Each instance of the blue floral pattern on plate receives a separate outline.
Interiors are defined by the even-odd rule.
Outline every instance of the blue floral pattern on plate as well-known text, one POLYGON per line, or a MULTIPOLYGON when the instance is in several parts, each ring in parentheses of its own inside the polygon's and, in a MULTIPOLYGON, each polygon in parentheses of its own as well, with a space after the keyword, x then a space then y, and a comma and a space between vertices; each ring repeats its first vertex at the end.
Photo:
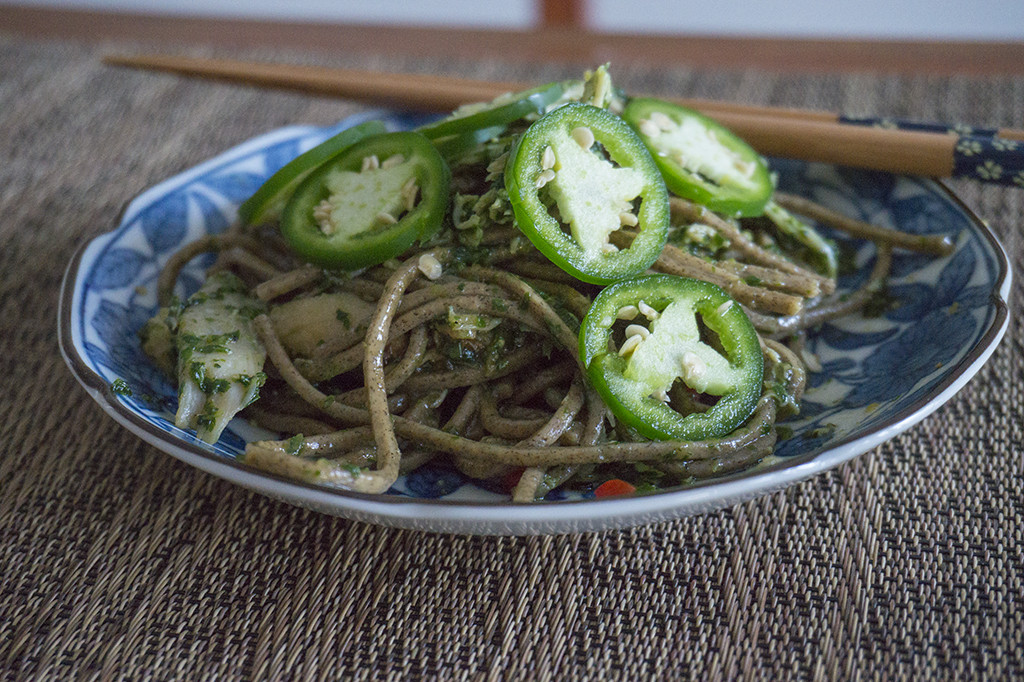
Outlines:
MULTIPOLYGON (((774 457, 761 471, 776 471, 809 463, 831 466, 859 452, 837 454, 844 443, 873 443, 911 425, 942 403, 978 369, 1005 330, 1009 273, 1005 255, 992 234, 942 186, 927 180, 776 159, 780 189, 816 200, 850 216, 912 232, 949 234, 957 241, 956 253, 940 259, 897 251, 888 290, 896 304, 878 318, 851 317, 826 324, 811 334, 807 346, 819 359, 824 370, 812 376, 800 416, 785 424, 794 434, 779 444, 774 457)), ((230 463, 231 469, 247 469, 234 461, 248 439, 267 435, 236 419, 216 445, 208 445, 173 425, 176 391, 140 351, 136 331, 156 310, 156 282, 161 267, 177 248, 204 235, 220 233, 235 219, 238 204, 288 160, 338 131, 372 117, 383 118, 393 130, 412 127, 424 120, 420 115, 390 112, 371 112, 327 128, 291 127, 259 137, 145 192, 128 206, 117 229, 91 242, 68 271, 63 299, 61 345, 73 370, 111 414, 169 451, 178 449, 230 463), (120 379, 129 386, 131 396, 95 389, 120 379)), ((388 499, 407 498, 468 504, 492 504, 501 497, 449 470, 429 465, 399 480, 388 499)), ((865 279, 875 255, 872 244, 849 242, 856 251, 857 271, 841 280, 840 290, 850 291, 865 279)), ((176 293, 185 296, 197 289, 209 259, 197 258, 183 270, 176 293)), ((263 491, 345 515, 345 492, 329 491, 342 502, 313 502, 298 495, 263 491)), ((798 478, 794 475, 772 478, 770 473, 754 487, 762 492, 798 478)), ((687 514, 738 498, 723 489, 723 495, 682 511, 687 514)), ((723 480, 763 475, 750 471, 723 480)), ((552 506, 564 505, 562 494, 554 496, 552 506)), ((714 480, 698 488, 724 486, 714 480)))

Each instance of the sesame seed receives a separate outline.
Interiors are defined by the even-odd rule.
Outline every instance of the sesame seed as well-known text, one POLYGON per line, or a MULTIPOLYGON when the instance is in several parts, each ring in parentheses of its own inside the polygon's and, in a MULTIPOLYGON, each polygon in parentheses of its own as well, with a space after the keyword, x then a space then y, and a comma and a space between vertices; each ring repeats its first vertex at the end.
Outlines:
POLYGON ((571 132, 573 139, 584 149, 590 149, 595 142, 595 137, 592 130, 588 127, 584 126, 574 128, 571 132))
POLYGON ((330 220, 331 215, 334 205, 327 199, 323 199, 313 210, 313 217, 320 229, 325 234, 330 234, 334 232, 334 227, 330 220))
POLYGON ((536 181, 536 185, 537 189, 543 188, 547 183, 555 179, 556 175, 555 171, 551 169, 547 169, 542 171, 538 176, 536 181))
POLYGON ((650 397, 654 399, 658 400, 664 403, 669 403, 669 397, 665 389, 659 389, 652 393, 650 397))
POLYGON ((379 158, 375 155, 369 155, 371 156, 364 157, 362 161, 361 172, 364 172, 380 168, 380 163, 379 158))
POLYGON ((389 157, 384 161, 380 164, 380 168, 387 169, 395 167, 405 162, 405 158, 403 154, 398 153, 389 157))
POLYGON ((624 320, 634 320, 638 313, 638 308, 633 305, 627 305, 620 308, 617 313, 617 319, 624 320))
POLYGON ((543 170, 552 169, 557 161, 553 148, 550 145, 545 147, 542 156, 541 165, 543 170))
POLYGON ((639 120, 639 131, 648 137, 656 137, 661 134, 662 130, 658 125, 647 119, 639 120))
POLYGON ((635 336, 640 336, 643 340, 649 337, 651 333, 647 328, 641 325, 632 324, 627 326, 625 330, 625 336, 628 338, 635 336))
POLYGON ((439 260, 434 255, 426 252, 419 257, 417 267, 429 280, 437 280, 443 273, 443 267, 439 260))
POLYGON ((737 158, 734 162, 733 167, 745 177, 751 177, 755 171, 756 167, 754 163, 750 161, 744 161, 737 158))
POLYGON ((683 379, 688 385, 696 390, 701 391, 706 387, 705 377, 707 372, 707 366, 705 362, 693 352, 688 351, 683 354, 681 363, 683 372, 683 379))
POLYGON ((657 126, 661 131, 671 131, 677 128, 678 124, 671 118, 662 112, 656 111, 651 114, 650 122, 657 126))
POLYGON ((624 357, 634 352, 643 340, 643 337, 639 335, 635 335, 627 338, 618 352, 618 355, 624 357))
POLYGON ((406 211, 411 211, 415 206, 419 188, 415 177, 413 177, 408 179, 402 187, 400 192, 404 207, 406 211))
POLYGON ((641 299, 637 305, 639 312, 643 314, 647 318, 652 321, 660 317, 660 313, 655 309, 641 299))

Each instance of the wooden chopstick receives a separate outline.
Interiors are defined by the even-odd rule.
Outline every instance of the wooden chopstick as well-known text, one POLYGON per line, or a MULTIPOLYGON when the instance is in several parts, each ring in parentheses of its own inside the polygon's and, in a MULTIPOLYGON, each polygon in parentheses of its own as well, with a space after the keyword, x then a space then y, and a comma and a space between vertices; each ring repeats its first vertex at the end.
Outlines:
POLYGON ((717 100, 694 98, 674 98, 673 101, 709 115, 728 114, 739 114, 786 119, 794 119, 815 122, 887 128, 910 131, 997 137, 1010 140, 1024 141, 1024 130, 1009 128, 983 128, 953 124, 927 123, 898 118, 882 117, 852 117, 833 112, 811 109, 760 106, 717 100))
MULTIPOLYGON (((962 138, 955 134, 844 124, 836 114, 811 110, 759 107, 700 99, 664 98, 703 112, 733 130, 762 154, 912 175, 939 177, 966 175, 957 147, 962 138)), ((291 65, 166 55, 111 55, 104 58, 106 64, 202 77, 261 87, 271 87, 425 110, 448 111, 466 103, 490 100, 503 93, 530 87, 523 83, 473 80, 446 76, 376 72, 301 65, 291 65)), ((1024 131, 1006 131, 1010 135, 1018 134, 1024 140, 1024 131)))
POLYGON ((162 55, 112 55, 104 58, 106 64, 167 72, 189 76, 195 76, 262 87, 270 87, 323 95, 338 96, 356 100, 433 111, 449 111, 463 104, 489 100, 503 93, 523 89, 523 83, 474 80, 444 76, 377 72, 302 65, 293 65, 162 55))

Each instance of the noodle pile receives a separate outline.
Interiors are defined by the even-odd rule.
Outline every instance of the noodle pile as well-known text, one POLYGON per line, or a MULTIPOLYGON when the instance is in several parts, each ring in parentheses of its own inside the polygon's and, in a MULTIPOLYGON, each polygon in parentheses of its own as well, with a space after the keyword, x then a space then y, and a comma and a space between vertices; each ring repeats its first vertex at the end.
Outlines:
MULTIPOLYGON (((227 233, 196 241, 170 259, 159 280, 161 305, 169 303, 180 268, 201 252, 219 253, 213 270, 231 270, 268 309, 253 321, 268 358, 262 396, 241 414, 253 423, 285 435, 279 440, 248 443, 245 464, 288 477, 365 493, 384 493, 404 474, 430 462, 442 462, 520 502, 533 501, 562 486, 586 491, 611 478, 630 480, 641 490, 672 486, 749 467, 771 453, 776 441, 776 420, 796 413, 805 384, 808 356, 801 352, 803 332, 827 320, 856 312, 884 287, 893 246, 938 253, 948 252, 948 242, 898 233, 845 218, 801 198, 776 195, 780 205, 832 228, 874 241, 878 252, 872 272, 860 290, 838 298, 835 279, 819 273, 792 253, 763 220, 729 220, 678 197, 671 198, 673 237, 651 270, 709 281, 721 286, 740 304, 762 337, 766 384, 756 410, 741 428, 723 438, 705 441, 647 441, 616 422, 586 378, 578 353, 578 326, 599 288, 574 279, 545 259, 516 229, 501 180, 508 140, 489 143, 453 162, 453 206, 448 224, 430 242, 400 258, 352 275, 326 271, 297 261, 272 226, 233 226, 227 233), (309 325, 301 342, 292 328, 309 325)), ((677 392, 671 405, 681 411, 706 410, 711 406, 677 392)), ((625 227, 612 235, 613 245, 627 247, 633 236, 625 227)))

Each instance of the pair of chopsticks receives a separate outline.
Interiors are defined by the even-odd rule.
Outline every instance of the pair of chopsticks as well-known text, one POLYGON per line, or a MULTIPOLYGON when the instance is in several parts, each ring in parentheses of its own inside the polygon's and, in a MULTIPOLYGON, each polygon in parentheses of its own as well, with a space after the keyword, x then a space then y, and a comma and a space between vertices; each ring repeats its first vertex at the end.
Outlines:
MULTIPOLYGON (((823 111, 753 106, 711 100, 662 97, 710 116, 734 131, 763 155, 823 162, 901 174, 935 177, 966 177, 983 181, 1024 187, 1024 131, 1008 129, 968 129, 958 126, 885 119, 851 118, 823 111)), ((103 60, 108 64, 214 79, 261 87, 270 87, 432 111, 449 111, 465 103, 488 101, 501 94, 532 87, 524 83, 484 81, 432 75, 386 73, 312 66, 259 63, 232 60, 163 55, 110 55, 103 60)))

